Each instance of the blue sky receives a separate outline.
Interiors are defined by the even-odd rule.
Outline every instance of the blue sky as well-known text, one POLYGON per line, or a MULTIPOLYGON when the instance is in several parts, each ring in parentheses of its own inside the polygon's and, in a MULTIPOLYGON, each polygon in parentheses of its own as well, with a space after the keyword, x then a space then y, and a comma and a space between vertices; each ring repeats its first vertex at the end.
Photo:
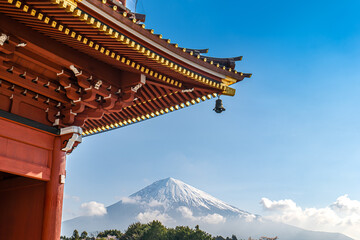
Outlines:
POLYGON ((236 84, 236 97, 222 97, 226 112, 217 115, 213 110, 215 99, 147 121, 103 134, 85 138, 80 146, 67 159, 67 180, 65 191, 64 220, 79 215, 80 203, 95 201, 109 205, 151 183, 162 178, 174 177, 244 210, 263 215, 266 209, 259 203, 264 197, 273 201, 290 199, 303 209, 312 207, 318 209, 327 207, 346 194, 356 205, 360 199, 360 139, 359 101, 360 97, 360 21, 358 15, 359 1, 219 1, 189 0, 139 0, 137 11, 146 14, 146 26, 183 47, 194 48, 209 48, 209 56, 224 57, 244 56, 243 61, 237 63, 237 71, 254 73, 252 78, 236 84))

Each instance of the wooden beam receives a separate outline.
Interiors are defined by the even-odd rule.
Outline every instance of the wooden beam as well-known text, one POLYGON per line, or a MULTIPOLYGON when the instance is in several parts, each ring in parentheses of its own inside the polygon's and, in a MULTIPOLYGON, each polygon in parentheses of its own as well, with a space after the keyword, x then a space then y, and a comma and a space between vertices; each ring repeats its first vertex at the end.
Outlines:
POLYGON ((13 34, 29 43, 29 47, 34 51, 35 51, 49 59, 51 59, 63 67, 67 68, 71 65, 75 64, 81 68, 86 70, 105 80, 115 83, 119 81, 118 77, 121 72, 121 70, 114 68, 107 64, 81 52, 56 41, 39 33, 12 19, 3 14, 0 14, 0 29, 2 29, 13 34))
POLYGON ((22 176, 40 180, 46 181, 50 180, 50 168, 30 163, 23 161, 13 159, 2 156, 0 156, 0 171, 1 171, 22 176))
POLYGON ((148 83, 155 86, 160 87, 164 87, 162 88, 168 89, 174 91, 180 91, 183 89, 178 87, 177 87, 163 83, 157 82, 151 79, 148 78, 146 79, 147 83, 148 83))
POLYGON ((0 192, 3 192, 17 190, 34 186, 43 184, 42 183, 41 181, 40 181, 22 177, 17 175, 14 175, 13 177, 3 180, 0 181, 0 192))
POLYGON ((58 73, 62 71, 62 67, 52 61, 47 59, 48 58, 43 57, 28 50, 29 47, 24 47, 26 48, 17 48, 15 52, 14 53, 22 58, 26 59, 44 68, 54 72, 54 73, 58 73))
POLYGON ((57 101, 64 103, 68 103, 68 98, 64 95, 60 93, 55 92, 55 91, 45 87, 37 85, 37 84, 33 82, 29 79, 23 78, 15 74, 10 73, 4 69, 0 67, 0 77, 7 81, 24 88, 40 94, 46 97, 51 98, 57 101))

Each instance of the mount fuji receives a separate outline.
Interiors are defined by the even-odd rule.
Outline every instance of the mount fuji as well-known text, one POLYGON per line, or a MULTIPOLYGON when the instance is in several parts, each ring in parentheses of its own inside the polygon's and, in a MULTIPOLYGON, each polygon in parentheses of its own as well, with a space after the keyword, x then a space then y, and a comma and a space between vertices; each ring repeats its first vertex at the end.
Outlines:
POLYGON ((249 213, 241 210, 222 201, 202 191, 182 182, 182 181, 172 178, 168 178, 166 179, 160 180, 133 194, 128 198, 130 199, 141 200, 143 204, 150 206, 158 205, 164 209, 163 213, 174 215, 180 215, 174 213, 181 213, 186 219, 184 209, 189 210, 195 215, 204 216, 211 215, 232 216, 255 217, 255 215, 249 213))
POLYGON ((191 227, 198 225, 203 229, 213 235, 222 235, 227 236, 233 234, 237 234, 238 238, 259 237, 264 235, 269 236, 277 236, 281 239, 302 240, 306 239, 319 240, 350 240, 352 239, 341 234, 309 231, 288 225, 269 221, 264 219, 260 216, 241 210, 222 201, 212 196, 181 181, 173 178, 169 178, 157 181, 137 192, 106 208, 106 214, 94 216, 82 216, 63 222, 62 234, 69 236, 75 228, 80 231, 85 230, 89 232, 100 231, 107 229, 118 229, 122 231, 128 227, 131 223, 138 222, 146 223, 154 220, 158 220, 168 227, 172 227, 182 225, 187 225, 191 227))

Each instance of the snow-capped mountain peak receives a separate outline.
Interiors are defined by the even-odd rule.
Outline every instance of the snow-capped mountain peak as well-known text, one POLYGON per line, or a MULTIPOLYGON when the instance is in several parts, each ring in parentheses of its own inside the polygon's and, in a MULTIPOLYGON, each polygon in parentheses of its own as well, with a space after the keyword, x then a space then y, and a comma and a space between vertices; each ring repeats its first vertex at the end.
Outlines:
POLYGON ((236 213, 243 213, 245 212, 224 202, 204 192, 181 181, 173 178, 167 178, 155 182, 139 191, 131 195, 130 198, 135 198, 143 200, 148 202, 155 201, 163 203, 167 203, 169 205, 174 205, 192 207, 200 207, 205 208, 209 210, 216 208, 220 210, 230 211, 236 213))

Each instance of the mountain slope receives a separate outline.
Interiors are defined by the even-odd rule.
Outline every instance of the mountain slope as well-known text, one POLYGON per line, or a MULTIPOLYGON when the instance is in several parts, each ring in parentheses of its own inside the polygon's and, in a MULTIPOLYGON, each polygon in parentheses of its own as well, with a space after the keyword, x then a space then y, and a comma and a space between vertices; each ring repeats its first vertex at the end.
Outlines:
POLYGON ((182 182, 182 181, 171 178, 160 180, 137 192, 131 195, 130 198, 140 198, 148 202, 155 201, 167 203, 169 206, 180 205, 184 205, 190 207, 200 208, 204 208, 209 210, 213 209, 217 209, 231 212, 240 214, 244 214, 245 212, 222 201, 202 191, 182 182))

